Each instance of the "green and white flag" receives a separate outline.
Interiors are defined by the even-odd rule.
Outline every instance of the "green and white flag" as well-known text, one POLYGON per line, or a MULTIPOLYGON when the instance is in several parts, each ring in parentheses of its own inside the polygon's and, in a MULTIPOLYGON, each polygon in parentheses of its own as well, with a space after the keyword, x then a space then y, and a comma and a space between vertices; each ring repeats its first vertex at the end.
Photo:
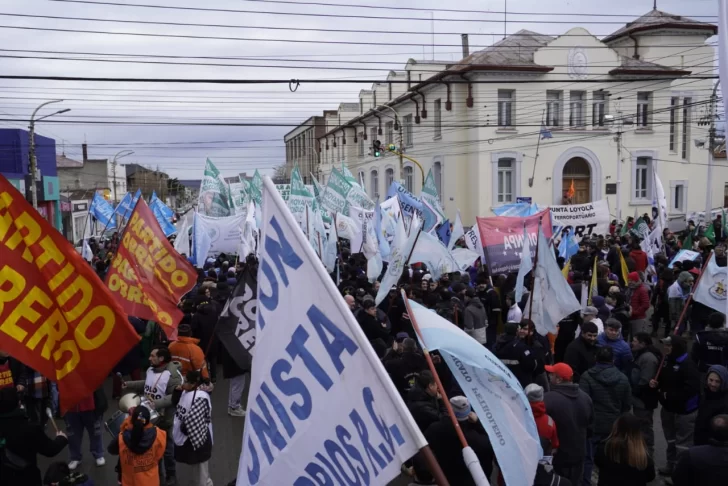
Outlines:
POLYGON ((256 169, 252 180, 250 184, 249 193, 253 201, 259 206, 261 205, 262 197, 262 188, 263 182, 258 170, 256 169))
POLYGON ((291 184, 275 184, 275 186, 278 191, 283 199, 283 200, 287 202, 290 196, 291 188, 291 184))
POLYGON ((422 200, 426 201, 439 215, 443 220, 447 219, 441 205, 436 183, 431 169, 428 172, 420 197, 422 200))
POLYGON ((361 187, 360 183, 354 176, 345 164, 342 161, 342 173, 345 178, 352 186, 357 187, 361 187))
POLYGON ((301 226, 304 231, 306 231, 306 206, 312 207, 314 199, 304 184, 299 171, 298 167, 294 167, 291 174, 290 194, 287 201, 288 207, 295 219, 301 226))
POLYGON ((630 231, 633 234, 643 240, 648 238, 650 233, 649 227, 646 221, 641 217, 635 221, 633 226, 630 231))
MULTIPOLYGON (((352 189, 350 193, 349 193, 347 202, 351 205, 368 210, 373 210, 375 205, 369 197, 361 184, 361 181, 357 181, 346 165, 342 163, 342 173, 347 182, 351 183, 352 189)), ((349 215, 348 207, 342 212, 346 215, 349 215)))
POLYGON ((344 212, 347 204, 347 200, 352 188, 351 184, 338 169, 333 168, 328 180, 326 189, 320 202, 325 209, 332 213, 340 213, 349 214, 344 212))
POLYGON ((325 188, 311 173, 311 178, 313 182, 313 189, 314 187, 313 193, 314 197, 318 200, 320 200, 325 190, 325 188))
POLYGON ((224 181, 215 165, 208 159, 207 159, 200 190, 198 205, 198 211, 205 216, 218 217, 225 217, 235 215, 230 203, 230 194, 228 184, 224 181))
POLYGON ((247 214, 248 206, 248 197, 245 190, 245 186, 243 182, 229 183, 231 204, 235 215, 247 214))

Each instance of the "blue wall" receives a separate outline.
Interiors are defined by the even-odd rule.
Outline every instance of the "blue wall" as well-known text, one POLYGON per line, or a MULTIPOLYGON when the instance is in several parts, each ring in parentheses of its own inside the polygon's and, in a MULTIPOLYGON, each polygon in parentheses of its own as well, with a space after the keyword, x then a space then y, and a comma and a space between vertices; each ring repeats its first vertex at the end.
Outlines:
MULTIPOLYGON (((27 130, 15 129, 0 129, 0 170, 7 178, 20 179, 28 174, 29 158, 29 134, 27 130)), ((41 136, 36 133, 36 156, 38 167, 42 176, 57 177, 56 163, 56 144, 54 139, 41 136)))

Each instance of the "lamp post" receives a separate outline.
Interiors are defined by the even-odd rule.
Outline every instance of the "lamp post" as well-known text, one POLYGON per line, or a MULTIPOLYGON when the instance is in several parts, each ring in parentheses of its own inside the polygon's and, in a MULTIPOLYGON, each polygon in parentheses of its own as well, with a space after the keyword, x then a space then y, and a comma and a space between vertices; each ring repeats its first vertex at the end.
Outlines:
POLYGON ((31 177, 31 200, 33 206, 36 210, 38 206, 36 180, 37 174, 37 164, 35 152, 35 124, 36 122, 52 116, 70 111, 70 109, 64 109, 39 118, 36 121, 35 117, 38 111, 43 107, 49 104, 61 102, 64 100, 52 100, 39 105, 34 111, 31 116, 29 127, 29 139, 30 144, 29 153, 29 170, 31 177))
POLYGON ((134 154, 134 151, 130 150, 123 150, 115 154, 112 160, 113 187, 113 191, 114 201, 118 201, 117 198, 117 190, 116 173, 117 159, 118 159, 134 154))
MULTIPOLYGON (((404 167, 403 160, 404 158, 402 152, 404 148, 403 131, 402 126, 397 120, 403 119, 396 110, 391 107, 382 104, 382 108, 390 109, 395 115, 394 124, 394 130, 399 132, 400 143, 399 158, 399 178, 400 182, 404 182, 404 167)), ((378 107, 373 110, 381 113, 378 107)))

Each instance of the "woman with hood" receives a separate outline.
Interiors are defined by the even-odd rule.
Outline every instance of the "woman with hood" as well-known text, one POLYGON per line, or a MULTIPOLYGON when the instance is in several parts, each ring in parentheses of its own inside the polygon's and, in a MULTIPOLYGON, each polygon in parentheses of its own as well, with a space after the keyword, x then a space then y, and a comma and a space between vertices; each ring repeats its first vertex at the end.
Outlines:
POLYGON ((153 425, 149 409, 144 406, 138 406, 132 409, 131 414, 122 424, 119 436, 111 441, 106 450, 111 454, 120 456, 118 469, 121 486, 159 486, 159 464, 164 454, 166 443, 166 432, 153 425))
POLYGON ((704 394, 701 398, 695 423, 694 440, 694 445, 696 446, 709 444, 711 421, 717 415, 724 414, 728 414, 728 370, 725 366, 715 365, 710 367, 706 375, 704 385, 704 394))

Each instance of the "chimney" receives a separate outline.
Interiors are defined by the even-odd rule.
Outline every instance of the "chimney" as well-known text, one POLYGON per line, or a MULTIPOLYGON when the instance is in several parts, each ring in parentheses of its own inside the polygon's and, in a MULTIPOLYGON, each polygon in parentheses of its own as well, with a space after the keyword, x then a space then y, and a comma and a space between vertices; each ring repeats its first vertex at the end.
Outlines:
POLYGON ((85 163, 88 161, 87 144, 85 143, 82 144, 82 148, 83 162, 85 163))
POLYGON ((465 58, 469 56, 469 45, 468 34, 461 34, 462 46, 462 50, 463 58, 465 58))

